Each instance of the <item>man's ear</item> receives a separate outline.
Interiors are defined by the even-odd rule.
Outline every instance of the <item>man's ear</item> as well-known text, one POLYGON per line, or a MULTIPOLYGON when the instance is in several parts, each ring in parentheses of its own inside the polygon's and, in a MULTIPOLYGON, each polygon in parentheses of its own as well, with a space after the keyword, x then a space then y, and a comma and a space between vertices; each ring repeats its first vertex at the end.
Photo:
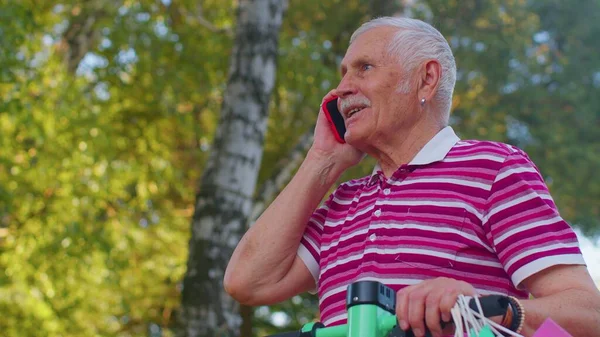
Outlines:
POLYGON ((418 97, 421 102, 425 98, 425 102, 431 102, 436 93, 441 79, 442 74, 442 70, 441 65, 438 60, 428 60, 421 65, 418 71, 418 79, 419 83, 418 90, 418 97))

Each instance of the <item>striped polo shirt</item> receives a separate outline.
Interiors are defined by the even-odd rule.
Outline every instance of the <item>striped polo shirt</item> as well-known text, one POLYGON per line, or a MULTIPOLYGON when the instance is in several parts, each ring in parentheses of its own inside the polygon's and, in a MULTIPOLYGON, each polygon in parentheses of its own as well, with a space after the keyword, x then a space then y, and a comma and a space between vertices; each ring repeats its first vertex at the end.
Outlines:
POLYGON ((469 282, 482 295, 494 293, 523 297, 529 296, 520 284, 526 277, 551 266, 561 264, 585 264, 575 234, 569 225, 561 218, 539 171, 523 151, 511 145, 488 141, 460 140, 451 127, 445 127, 427 143, 409 164, 402 165, 388 179, 377 166, 372 175, 341 184, 313 214, 304 233, 298 253, 316 280, 321 320, 327 326, 346 323, 345 295, 347 285, 358 280, 377 280, 396 290, 436 277, 446 277, 469 282))

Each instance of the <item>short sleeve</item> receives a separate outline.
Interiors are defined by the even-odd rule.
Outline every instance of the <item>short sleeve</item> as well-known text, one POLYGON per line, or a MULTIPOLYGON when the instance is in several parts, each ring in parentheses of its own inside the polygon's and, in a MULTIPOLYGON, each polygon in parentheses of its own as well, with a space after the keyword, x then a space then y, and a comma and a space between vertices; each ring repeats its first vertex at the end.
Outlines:
POLYGON ((484 219, 484 228, 505 270, 516 287, 522 288, 521 282, 533 274, 555 265, 585 265, 578 243, 576 234, 565 220, 561 217, 542 177, 536 166, 523 151, 517 149, 506 157, 492 185, 484 219))
POLYGON ((297 255, 300 257, 311 273, 315 281, 315 285, 318 284, 320 269, 319 265, 320 257, 321 236, 323 232, 323 229, 329 208, 329 204, 333 197, 333 193, 324 204, 314 211, 309 220, 299 246, 297 255))

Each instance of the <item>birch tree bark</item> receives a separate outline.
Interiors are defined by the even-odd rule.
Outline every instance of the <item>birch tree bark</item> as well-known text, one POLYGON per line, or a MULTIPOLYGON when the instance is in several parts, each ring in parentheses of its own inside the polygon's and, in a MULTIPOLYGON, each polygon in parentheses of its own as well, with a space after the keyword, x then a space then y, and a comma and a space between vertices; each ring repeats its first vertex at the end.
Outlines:
POLYGON ((249 226, 251 226, 265 210, 269 203, 273 201, 277 194, 281 192, 287 183, 291 180, 293 172, 298 168, 304 159, 306 154, 313 142, 314 130, 314 125, 301 135, 299 139, 287 156, 279 160, 276 164, 276 168, 274 172, 259 188, 253 203, 253 208, 249 220, 249 226))
POLYGON ((252 208, 252 202, 263 151, 263 143, 267 125, 268 104, 275 81, 278 41, 283 15, 287 7, 287 1, 277 0, 239 0, 235 37, 219 124, 214 140, 211 154, 202 177, 192 222, 187 271, 184 277, 179 335, 188 337, 205 336, 237 336, 241 322, 238 304, 224 292, 222 281, 227 262, 245 230, 252 208))

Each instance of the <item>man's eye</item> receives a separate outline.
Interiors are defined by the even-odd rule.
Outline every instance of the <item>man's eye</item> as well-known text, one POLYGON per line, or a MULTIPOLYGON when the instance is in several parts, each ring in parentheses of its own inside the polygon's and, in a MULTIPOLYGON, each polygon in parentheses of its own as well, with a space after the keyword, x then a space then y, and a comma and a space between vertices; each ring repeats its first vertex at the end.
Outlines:
POLYGON ((372 65, 368 64, 364 64, 362 67, 362 69, 363 71, 368 70, 372 68, 372 65))

